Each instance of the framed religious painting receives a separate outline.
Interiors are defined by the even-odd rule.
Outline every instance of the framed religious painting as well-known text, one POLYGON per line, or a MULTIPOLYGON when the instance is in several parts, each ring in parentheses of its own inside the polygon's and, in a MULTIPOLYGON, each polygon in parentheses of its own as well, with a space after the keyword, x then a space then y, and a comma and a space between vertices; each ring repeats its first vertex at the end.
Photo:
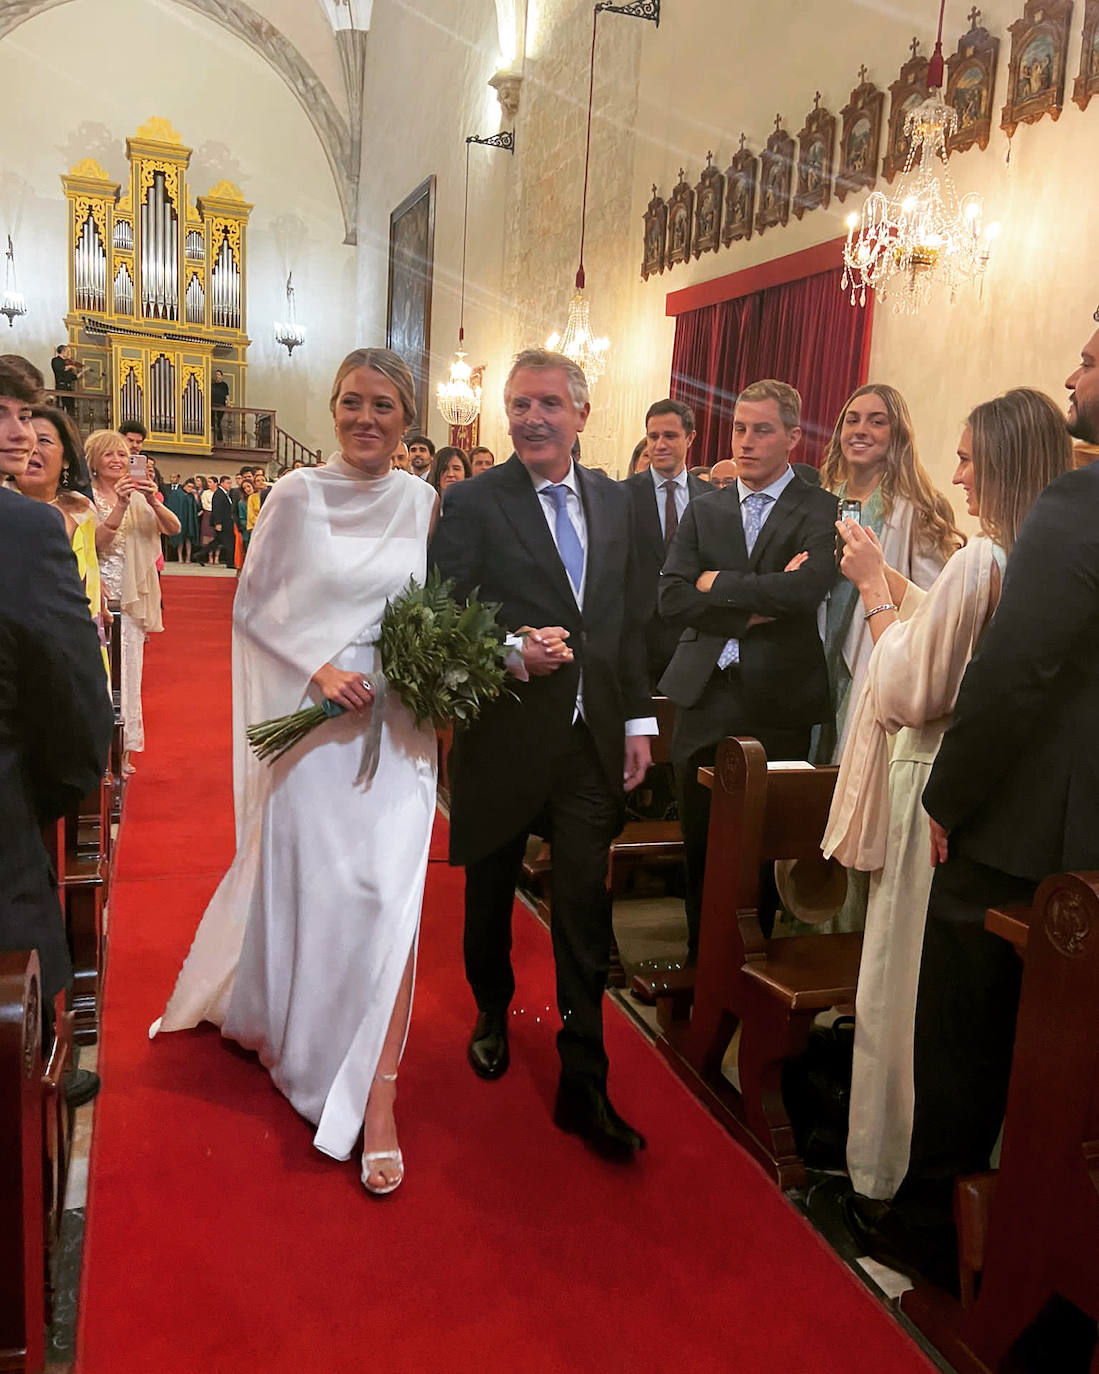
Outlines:
POLYGON ((653 196, 644 215, 644 249, 641 273, 643 280, 647 280, 650 276, 663 273, 665 266, 665 257, 667 238, 668 208, 664 200, 658 195, 657 186, 653 184, 653 196))
POLYGON ((685 180, 684 169, 679 171, 679 180, 671 195, 668 211, 668 243, 665 260, 668 267, 690 260, 693 224, 694 192, 685 180))
POLYGON ((867 69, 864 64, 859 71, 859 85, 852 90, 848 103, 841 112, 842 127, 838 170, 834 188, 837 199, 842 203, 848 194, 872 189, 877 179, 884 100, 884 94, 877 86, 867 81, 867 69))
POLYGON ((990 138, 995 78, 1000 45, 1000 39, 992 36, 979 23, 982 12, 974 7, 969 14, 971 29, 961 37, 956 52, 947 59, 948 74, 944 101, 955 110, 958 121, 957 130, 946 138, 947 153, 964 151, 975 144, 982 150, 986 148, 990 138))
POLYGON ((1023 16, 1009 27, 1012 43, 1008 75, 1007 99, 1002 111, 1001 126, 1010 138, 1020 123, 1034 123, 1048 113, 1054 121, 1059 118, 1063 103, 1067 51, 1073 0, 1027 0, 1023 16))
POLYGON ((898 79, 889 86, 891 99, 885 152, 882 164, 882 177, 890 184, 904 168, 911 148, 911 140, 905 132, 905 117, 911 109, 928 99, 929 89, 927 82, 929 60, 919 55, 919 40, 914 38, 910 46, 912 55, 902 68, 898 79))
POLYGON ((695 188, 695 225, 693 251, 696 258, 705 252, 717 250, 720 245, 721 223, 724 204, 724 176, 712 163, 712 152, 708 152, 706 165, 695 188))
POLYGON ((759 159, 745 148, 746 137, 742 132, 740 136, 740 146, 725 173, 725 194, 726 198, 722 239, 726 247, 735 241, 751 238, 754 228, 754 217, 759 171, 759 159))
POLYGON ((431 175, 397 206, 390 217, 386 342, 408 365, 415 380, 419 423, 426 424, 429 413, 428 385, 433 264, 436 177, 431 175))
POLYGON ((1084 15, 1083 40, 1079 73, 1074 83, 1073 100, 1082 110, 1086 109, 1092 95, 1099 94, 1099 0, 1087 0, 1084 15))
POLYGON ((814 100, 814 108, 807 116, 805 125, 797 136, 797 188, 793 203, 794 214, 799 220, 809 211, 819 208, 827 208, 831 198, 836 126, 836 117, 820 105, 821 93, 817 90, 814 100))
POLYGON ((761 235, 768 227, 784 226, 788 223, 791 202, 796 151, 794 138, 781 129, 782 115, 776 115, 774 131, 768 138, 766 147, 761 155, 760 184, 755 228, 761 235))

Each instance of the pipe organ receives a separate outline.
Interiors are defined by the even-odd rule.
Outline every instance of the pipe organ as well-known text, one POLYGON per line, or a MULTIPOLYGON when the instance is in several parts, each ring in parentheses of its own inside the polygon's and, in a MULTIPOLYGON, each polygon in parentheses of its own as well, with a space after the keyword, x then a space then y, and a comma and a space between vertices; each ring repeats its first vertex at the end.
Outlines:
POLYGON ((150 447, 199 455, 211 452, 210 383, 215 369, 221 369, 230 388, 229 405, 244 405, 248 345, 245 305, 246 241, 251 209, 235 186, 224 180, 193 201, 187 178, 191 152, 166 120, 153 118, 125 143, 129 172, 125 185, 114 182, 97 162, 86 158, 62 178, 69 209, 69 309, 66 325, 75 356, 88 364, 81 387, 111 395, 115 423, 135 418, 150 428, 150 447))

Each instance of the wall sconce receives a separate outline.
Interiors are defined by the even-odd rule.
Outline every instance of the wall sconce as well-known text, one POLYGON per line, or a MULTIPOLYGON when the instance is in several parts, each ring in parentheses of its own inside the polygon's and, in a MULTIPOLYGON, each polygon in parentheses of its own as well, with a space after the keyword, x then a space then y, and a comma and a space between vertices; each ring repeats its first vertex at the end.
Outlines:
POLYGON ((5 263, 5 278, 3 295, 0 299, 0 312, 8 317, 9 327, 13 327, 15 318, 28 313, 23 295, 18 289, 12 239, 9 233, 7 240, 7 247, 5 263))
POLYGON ((293 350, 304 343, 306 334, 304 326, 299 325, 296 320, 295 298, 291 271, 288 275, 286 285, 287 317, 285 321, 276 321, 274 325, 275 340, 287 348, 288 355, 292 356, 293 350))

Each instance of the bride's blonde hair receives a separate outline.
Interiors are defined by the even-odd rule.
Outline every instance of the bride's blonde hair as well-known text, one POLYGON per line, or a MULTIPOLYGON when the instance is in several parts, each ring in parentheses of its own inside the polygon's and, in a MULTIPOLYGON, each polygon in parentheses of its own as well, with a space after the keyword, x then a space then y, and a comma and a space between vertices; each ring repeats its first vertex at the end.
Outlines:
POLYGON ((384 348, 360 348, 349 353, 341 363, 334 379, 330 400, 330 410, 334 416, 336 404, 344 380, 349 373, 359 368, 368 368, 378 373, 392 383, 397 391, 404 415, 406 427, 415 423, 417 413, 415 385, 411 371, 401 358, 392 350, 384 348))

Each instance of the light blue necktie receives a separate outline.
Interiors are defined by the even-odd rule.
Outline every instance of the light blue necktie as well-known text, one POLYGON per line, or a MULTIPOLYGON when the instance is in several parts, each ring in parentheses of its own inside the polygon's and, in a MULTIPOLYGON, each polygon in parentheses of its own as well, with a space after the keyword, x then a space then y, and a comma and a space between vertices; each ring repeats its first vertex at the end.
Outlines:
MULTIPOLYGON (((743 502, 744 513, 743 518, 744 534, 747 551, 750 558, 761 529, 766 509, 773 498, 769 495, 761 493, 750 493, 743 502)), ((719 657, 717 666, 722 669, 739 662, 739 639, 729 639, 724 646, 719 657)))
POLYGON ((552 498, 555 509, 555 537, 559 553, 577 598, 579 598, 584 572, 584 551, 578 534, 567 509, 568 486, 558 483, 542 490, 552 498))

